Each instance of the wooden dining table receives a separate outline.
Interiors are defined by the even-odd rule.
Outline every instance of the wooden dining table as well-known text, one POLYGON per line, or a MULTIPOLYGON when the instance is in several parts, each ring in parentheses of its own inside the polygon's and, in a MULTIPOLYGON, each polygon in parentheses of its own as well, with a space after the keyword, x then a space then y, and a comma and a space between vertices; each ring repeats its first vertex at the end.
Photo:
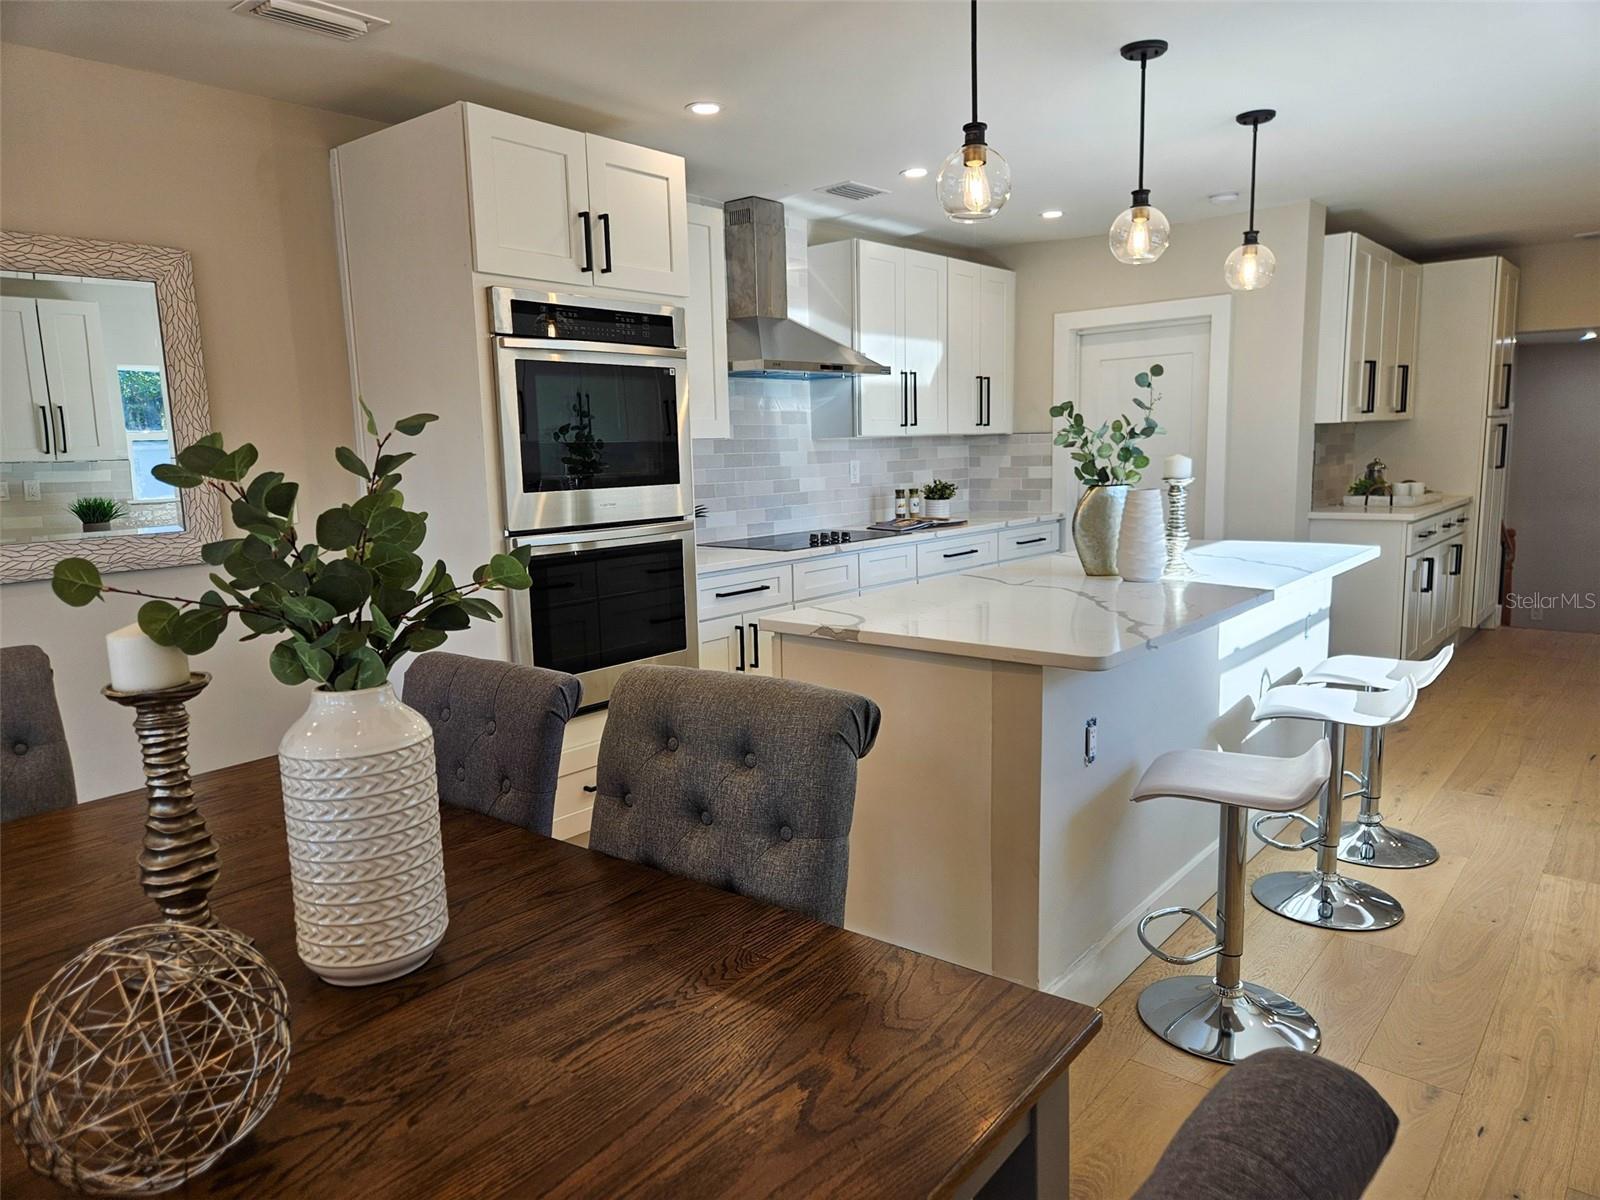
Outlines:
MULTIPOLYGON (((441 947, 421 969, 385 984, 349 989, 323 984, 297 958, 277 764, 264 759, 203 775, 194 784, 223 864, 211 901, 218 920, 247 934, 280 974, 291 998, 292 1058, 278 1101, 245 1139, 173 1195, 416 1197, 672 1197, 1068 1195, 1068 1066, 1100 1027, 1095 1009, 457 808, 442 811, 450 926, 441 947)), ((141 791, 15 821, 0 829, 0 1027, 8 1053, 34 990, 93 940, 159 917, 136 880, 145 801, 141 791)), ((68 1194, 29 1170, 10 1134, 0 1135, 0 1192, 9 1197, 68 1194)))

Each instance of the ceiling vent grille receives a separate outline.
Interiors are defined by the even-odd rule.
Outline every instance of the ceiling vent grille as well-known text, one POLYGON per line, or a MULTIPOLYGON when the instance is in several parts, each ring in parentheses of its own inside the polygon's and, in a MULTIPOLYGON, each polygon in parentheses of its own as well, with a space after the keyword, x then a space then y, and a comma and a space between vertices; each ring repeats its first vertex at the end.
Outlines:
POLYGON ((234 12, 275 21, 347 41, 356 39, 390 24, 388 20, 320 0, 242 0, 233 7, 234 12))
POLYGON ((887 190, 858 182, 849 180, 816 189, 820 192, 853 201, 860 201, 887 194, 887 190))

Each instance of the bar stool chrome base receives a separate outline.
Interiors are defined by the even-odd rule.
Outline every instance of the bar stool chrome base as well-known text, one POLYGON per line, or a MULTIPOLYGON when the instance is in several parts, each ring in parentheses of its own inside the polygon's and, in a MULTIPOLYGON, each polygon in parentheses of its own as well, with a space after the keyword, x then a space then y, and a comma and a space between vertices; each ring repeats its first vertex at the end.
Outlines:
POLYGON ((1258 878, 1252 887, 1252 895, 1263 906, 1288 919, 1322 928, 1351 931, 1377 931, 1397 925, 1405 916, 1398 899, 1366 882, 1319 871, 1273 872, 1258 878))
POLYGON ((1137 1000, 1140 1018, 1159 1037, 1180 1050, 1218 1063, 1231 1064, 1266 1049, 1284 1048, 1317 1054, 1322 1037, 1314 1019, 1295 1001, 1258 985, 1244 981, 1234 988, 1224 988, 1208 976, 1178 976, 1159 980, 1144 989, 1137 1000))
POLYGON ((1357 865, 1389 869, 1414 869, 1428 866, 1438 861, 1440 852, 1429 842, 1411 833, 1390 829, 1380 822, 1368 823, 1359 820, 1345 823, 1341 827, 1338 851, 1338 860, 1357 865))

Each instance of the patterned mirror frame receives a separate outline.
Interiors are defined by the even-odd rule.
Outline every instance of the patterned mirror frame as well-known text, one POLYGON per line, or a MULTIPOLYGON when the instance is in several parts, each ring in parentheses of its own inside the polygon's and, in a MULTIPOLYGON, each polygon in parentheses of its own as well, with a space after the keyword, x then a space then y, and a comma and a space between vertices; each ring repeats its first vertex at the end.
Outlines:
MULTIPOLYGON (((191 259, 186 251, 167 247, 109 242, 55 235, 0 232, 0 270, 150 281, 155 285, 175 453, 211 431, 191 259)), ((214 490, 203 488, 179 492, 185 526, 181 532, 47 541, 0 545, 0 583, 49 578, 56 562, 69 557, 89 558, 104 574, 202 562, 201 546, 222 537, 220 503, 214 490)))

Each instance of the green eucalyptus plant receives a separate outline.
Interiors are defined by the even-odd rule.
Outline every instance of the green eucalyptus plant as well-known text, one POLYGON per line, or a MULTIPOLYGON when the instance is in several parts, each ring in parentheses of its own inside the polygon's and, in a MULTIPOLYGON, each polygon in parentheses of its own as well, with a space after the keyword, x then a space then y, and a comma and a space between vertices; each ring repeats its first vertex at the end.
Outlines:
POLYGON ((108 523, 126 516, 128 511, 124 505, 115 499, 103 497, 80 497, 68 506, 68 510, 84 524, 108 523))
POLYGON ((1161 364, 1153 364, 1145 371, 1138 372, 1133 379, 1137 387, 1146 390, 1147 396, 1133 396, 1132 403, 1143 413, 1142 417, 1123 416, 1091 428, 1071 400, 1050 408, 1052 417, 1065 417, 1066 425, 1055 435, 1054 444, 1068 448, 1075 465, 1074 474, 1084 484, 1094 486, 1134 484, 1142 479, 1142 470, 1151 464, 1140 443, 1164 431, 1153 417, 1154 406, 1162 397, 1154 391, 1154 380, 1165 374, 1161 364))
POLYGON ((935 478, 928 484, 923 493, 924 497, 929 500, 949 500, 954 498, 958 490, 958 486, 953 483, 935 478))
POLYGON ((293 686, 309 679, 332 691, 376 687, 387 680, 390 667, 405 654, 437 648, 451 632, 503 615, 482 591, 530 588, 527 548, 495 556, 474 571, 471 584, 457 585, 441 560, 426 571, 417 551, 426 536, 427 514, 405 509, 398 469, 415 455, 386 449, 393 435, 417 436, 436 416, 424 413, 398 420, 393 431, 379 436, 372 412, 362 403, 368 433, 377 440, 370 464, 347 446, 335 449, 336 462, 365 482, 363 494, 351 503, 328 509, 315 520, 315 541, 302 541, 293 517, 299 486, 273 470, 249 477, 258 455, 250 443, 226 451, 221 434, 212 432, 151 472, 156 478, 177 488, 211 488, 229 502, 232 522, 244 535, 204 545, 202 559, 221 570, 209 576, 215 587, 194 600, 107 585, 89 560, 69 557, 56 565, 51 586, 59 599, 80 607, 111 593, 146 597, 138 613, 139 626, 153 641, 194 655, 212 648, 233 615, 250 631, 243 640, 284 634, 270 655, 270 670, 279 681, 293 686))

